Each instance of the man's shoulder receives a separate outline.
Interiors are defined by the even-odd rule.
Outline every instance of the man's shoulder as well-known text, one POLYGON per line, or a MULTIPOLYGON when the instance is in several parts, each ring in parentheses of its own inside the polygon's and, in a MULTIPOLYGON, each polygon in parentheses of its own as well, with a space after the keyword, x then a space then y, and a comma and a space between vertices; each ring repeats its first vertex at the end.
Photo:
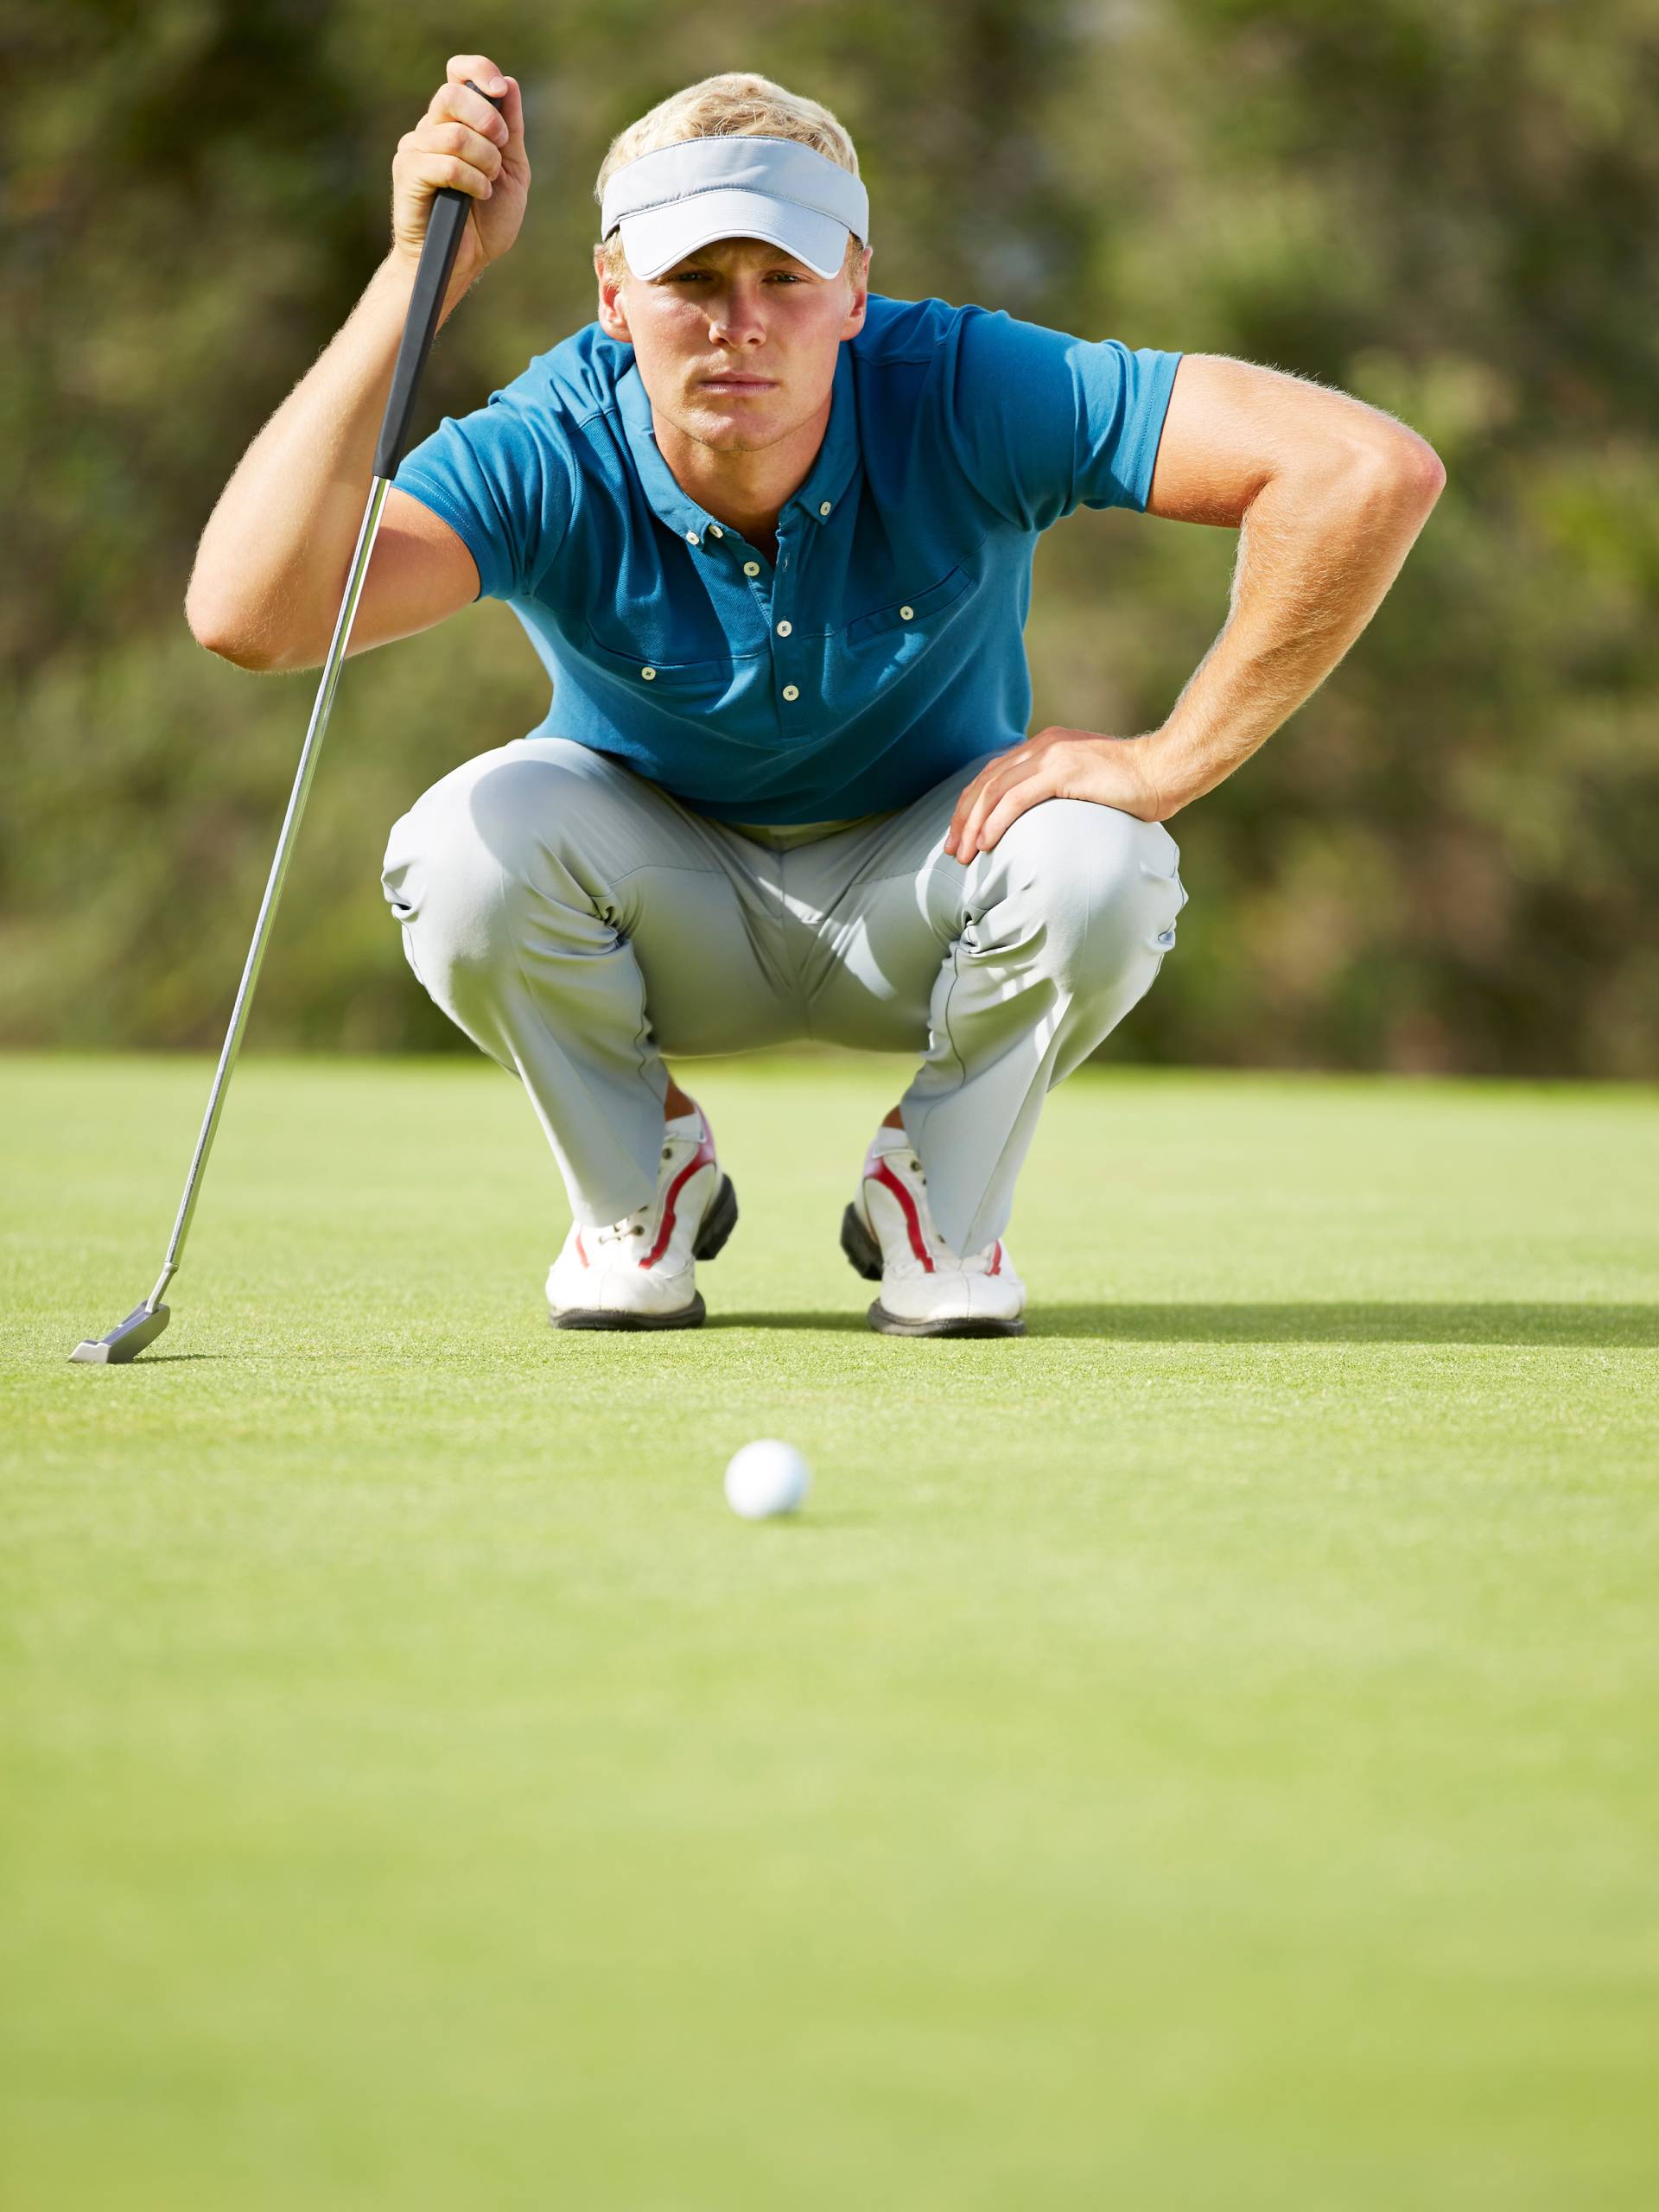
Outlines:
POLYGON ((607 337, 595 321, 530 360, 512 381, 491 396, 491 404, 506 404, 538 414, 561 416, 571 428, 617 406, 616 385, 632 365, 632 349, 607 337))
POLYGON ((986 312, 978 307, 953 305, 941 299, 902 300, 870 293, 864 327, 849 343, 860 363, 874 368, 933 360, 966 319, 986 312))
POLYGON ((935 296, 911 302, 872 295, 863 329, 849 343, 856 380, 872 413, 908 415, 917 423, 930 414, 945 422, 977 405, 986 385, 1019 379, 1027 361, 1025 346, 1031 339, 1051 335, 1015 321, 1004 311, 974 303, 956 304, 935 296))

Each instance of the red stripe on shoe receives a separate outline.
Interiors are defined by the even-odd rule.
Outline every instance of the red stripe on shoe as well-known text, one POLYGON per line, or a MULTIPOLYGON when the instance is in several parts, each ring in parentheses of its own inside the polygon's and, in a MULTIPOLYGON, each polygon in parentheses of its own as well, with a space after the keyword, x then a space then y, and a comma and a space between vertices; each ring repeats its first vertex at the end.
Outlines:
POLYGON ((872 1179, 893 1193, 898 1199, 904 1217, 912 1254, 926 1272, 934 1272, 934 1262, 924 1239, 918 1210, 912 1195, 883 1158, 880 1163, 872 1179))
POLYGON ((659 1260, 668 1247, 676 1224, 677 1199, 680 1192, 692 1175, 703 1166, 715 1164, 715 1156, 711 1136, 706 1131, 696 1153, 671 1184, 665 1195, 662 1221, 657 1240, 650 1252, 639 1262, 640 1268, 650 1268, 659 1260))
POLYGON ((992 1263, 988 1270, 988 1276, 995 1276, 1000 1273, 1002 1262, 1003 1250, 999 1239, 995 1246, 992 1263))
POLYGON ((578 1228, 575 1241, 577 1257, 583 1266, 587 1266, 588 1262, 582 1236, 580 1228, 578 1228))

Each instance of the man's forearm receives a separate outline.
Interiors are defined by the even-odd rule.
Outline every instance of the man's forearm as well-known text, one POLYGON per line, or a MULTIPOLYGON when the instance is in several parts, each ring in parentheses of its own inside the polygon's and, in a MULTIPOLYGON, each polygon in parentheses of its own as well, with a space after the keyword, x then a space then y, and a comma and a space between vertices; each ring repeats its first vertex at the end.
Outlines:
POLYGON ((1166 818, 1218 784, 1255 751, 1319 684, 1363 632, 1393 582, 1444 484, 1444 473, 1431 449, 1419 440, 1395 457, 1355 461, 1275 476, 1255 495, 1241 524, 1229 620, 1160 729, 1143 741, 1146 768, 1160 798, 1159 817, 1166 818))
MULTIPOLYGON (((247 667, 273 667, 295 640, 327 629, 340 596, 362 517, 378 436, 413 285, 415 264, 389 254, 334 340, 256 437, 220 496, 201 537, 186 600, 186 618, 200 642, 247 667)), ((442 312, 447 318, 466 286, 453 283, 442 312)))

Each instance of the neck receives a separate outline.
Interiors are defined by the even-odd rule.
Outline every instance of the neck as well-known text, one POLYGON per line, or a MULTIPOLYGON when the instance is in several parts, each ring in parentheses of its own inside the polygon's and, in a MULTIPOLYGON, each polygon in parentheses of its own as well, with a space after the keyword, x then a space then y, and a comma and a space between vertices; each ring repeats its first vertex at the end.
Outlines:
POLYGON ((774 534, 781 508, 805 480, 822 446, 833 403, 833 390, 813 416, 775 443, 760 450, 736 452, 717 448, 696 441, 652 411, 658 448, 681 489, 721 522, 763 548, 774 534))

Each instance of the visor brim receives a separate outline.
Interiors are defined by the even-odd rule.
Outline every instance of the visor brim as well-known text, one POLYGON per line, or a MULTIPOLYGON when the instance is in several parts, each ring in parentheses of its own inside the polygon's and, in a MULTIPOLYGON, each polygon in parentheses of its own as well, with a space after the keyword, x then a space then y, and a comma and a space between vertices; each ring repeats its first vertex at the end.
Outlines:
POLYGON ((708 192, 623 218, 619 228, 631 272, 644 280, 658 276, 691 252, 725 238, 755 238, 780 247, 826 279, 840 273, 845 260, 849 231, 838 219, 743 188, 728 188, 708 192))

